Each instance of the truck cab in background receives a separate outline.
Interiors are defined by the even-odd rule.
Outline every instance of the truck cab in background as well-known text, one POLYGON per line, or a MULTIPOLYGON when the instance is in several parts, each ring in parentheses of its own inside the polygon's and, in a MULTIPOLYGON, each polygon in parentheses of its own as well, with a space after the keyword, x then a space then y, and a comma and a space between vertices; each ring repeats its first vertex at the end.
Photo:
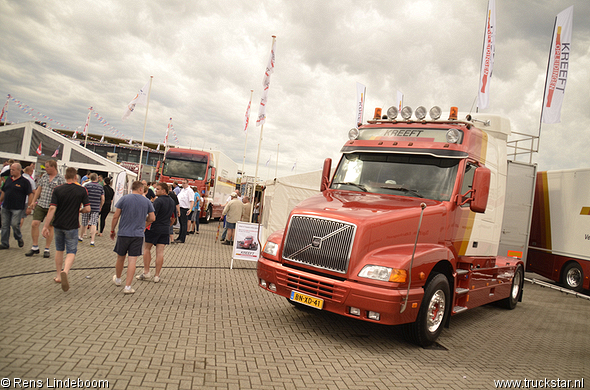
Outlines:
POLYGON ((418 107, 412 120, 412 110, 406 107, 402 110, 402 119, 397 119, 397 110, 392 106, 386 116, 377 115, 365 125, 351 129, 333 178, 329 176, 331 162, 328 158, 324 164, 321 193, 302 202, 292 210, 285 228, 269 236, 257 265, 258 284, 262 289, 286 297, 293 305, 304 305, 366 321, 390 325, 404 325, 405 335, 412 341, 424 347, 434 343, 452 315, 498 300, 509 309, 514 308, 522 295, 526 250, 536 166, 514 163, 519 169, 511 169, 507 157, 507 139, 511 132, 509 120, 497 116, 476 114, 457 120, 457 110, 453 107, 449 120, 440 120, 441 111, 437 106, 430 111, 431 119, 425 120, 426 109, 418 107), (509 190, 524 191, 529 197, 528 209, 517 233, 504 240, 503 223, 513 219, 505 210, 511 207, 522 209, 521 204, 510 204, 509 190), (518 188, 506 188, 510 172, 529 178, 516 180, 518 188))

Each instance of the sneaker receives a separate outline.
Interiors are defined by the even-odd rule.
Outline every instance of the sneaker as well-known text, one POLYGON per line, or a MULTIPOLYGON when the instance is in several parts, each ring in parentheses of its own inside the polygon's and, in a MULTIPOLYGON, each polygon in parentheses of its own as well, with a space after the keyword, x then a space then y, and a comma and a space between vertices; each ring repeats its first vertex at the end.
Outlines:
POLYGON ((34 255, 35 254, 39 254, 40 252, 40 250, 39 249, 33 250, 35 249, 30 249, 26 254, 25 252, 25 256, 30 257, 34 255))
POLYGON ((155 283, 159 283, 161 280, 159 276, 154 276, 153 281, 155 283))
POLYGON ((83 242, 83 238, 79 236, 78 239, 79 242, 83 242))
POLYGON ((234 245, 229 241, 226 240, 221 243, 224 245, 234 245))
POLYGON ((90 245, 91 247, 95 247, 95 243, 93 242, 91 242, 90 245))
POLYGON ((9 246, 3 245, 5 244, 0 244, 0 250, 9 249, 9 246))
POLYGON ((151 278, 151 276, 149 272, 146 276, 146 274, 141 273, 141 274, 136 276, 137 281, 138 280, 147 281, 151 278))
POLYGON ((132 294, 136 291, 135 290, 131 288, 129 289, 125 289, 127 288, 123 289, 124 294, 132 294))
POLYGON ((117 279, 116 275, 113 275, 113 279, 112 277, 113 282, 117 287, 121 286, 121 281, 117 282, 117 280, 115 279, 117 279))
POLYGON ((20 248, 24 247, 24 243, 23 239, 19 239, 21 240, 18 240, 18 245, 20 248))
POLYGON ((50 251, 46 250, 47 251, 44 251, 43 257, 45 258, 49 258, 50 256, 50 251))

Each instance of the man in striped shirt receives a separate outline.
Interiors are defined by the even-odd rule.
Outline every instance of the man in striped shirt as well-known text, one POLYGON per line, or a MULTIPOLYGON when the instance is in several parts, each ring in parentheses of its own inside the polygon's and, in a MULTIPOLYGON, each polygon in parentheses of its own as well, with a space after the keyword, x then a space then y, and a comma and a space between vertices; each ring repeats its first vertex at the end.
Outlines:
POLYGON ((87 214, 82 214, 82 222, 81 233, 78 239, 82 243, 88 225, 90 225, 90 232, 91 240, 90 244, 93 248, 95 245, 95 237, 97 229, 99 215, 101 208, 105 201, 104 189, 98 182, 98 175, 95 173, 91 173, 89 177, 91 181, 84 187, 87 190, 91 208, 91 212, 87 214))

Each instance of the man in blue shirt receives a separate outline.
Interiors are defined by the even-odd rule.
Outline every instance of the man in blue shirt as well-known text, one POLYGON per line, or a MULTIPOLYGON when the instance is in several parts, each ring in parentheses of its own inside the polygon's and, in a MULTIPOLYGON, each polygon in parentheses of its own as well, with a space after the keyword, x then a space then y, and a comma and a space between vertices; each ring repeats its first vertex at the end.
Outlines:
POLYGON ((110 236, 112 240, 117 239, 114 250, 117 254, 116 267, 116 273, 113 277, 113 281, 116 286, 121 286, 121 277, 124 267, 125 257, 128 256, 128 264, 125 288, 123 292, 126 294, 132 294, 136 291, 130 287, 135 273, 137 257, 142 255, 144 232, 145 228, 155 220, 155 214, 153 205, 148 199, 143 196, 144 184, 138 180, 132 183, 132 193, 124 196, 115 204, 116 210, 112 220, 112 227, 110 236), (118 232, 118 238, 115 231, 120 218, 121 221, 118 232))
POLYGON ((105 201, 105 196, 103 186, 98 183, 98 175, 92 172, 89 176, 91 182, 85 185, 89 198, 92 212, 82 215, 82 222, 80 234, 78 239, 81 243, 86 233, 87 226, 90 226, 90 235, 91 241, 90 243, 91 247, 95 247, 95 237, 97 229, 100 210, 105 201))

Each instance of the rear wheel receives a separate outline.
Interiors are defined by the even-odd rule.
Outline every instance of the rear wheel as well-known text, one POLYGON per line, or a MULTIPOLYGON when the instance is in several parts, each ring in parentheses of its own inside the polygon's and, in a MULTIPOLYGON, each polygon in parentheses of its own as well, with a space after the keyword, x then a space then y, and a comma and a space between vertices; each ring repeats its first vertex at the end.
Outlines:
POLYGON ((433 344, 437 339, 442 331, 445 322, 450 312, 450 292, 449 283, 446 277, 442 274, 436 274, 426 286, 425 292, 417 318, 415 322, 404 327, 404 334, 410 341, 423 347, 427 347, 433 344))
POLYGON ((504 307, 511 310, 515 308, 520 298, 522 291, 524 280, 524 276, 522 266, 519 265, 516 270, 513 277, 512 282, 510 293, 510 296, 500 301, 500 305, 504 307))
POLYGON ((583 271, 581 267, 578 263, 574 262, 568 264, 564 269, 562 276, 562 282, 564 286, 575 291, 580 292, 583 290, 583 271))

